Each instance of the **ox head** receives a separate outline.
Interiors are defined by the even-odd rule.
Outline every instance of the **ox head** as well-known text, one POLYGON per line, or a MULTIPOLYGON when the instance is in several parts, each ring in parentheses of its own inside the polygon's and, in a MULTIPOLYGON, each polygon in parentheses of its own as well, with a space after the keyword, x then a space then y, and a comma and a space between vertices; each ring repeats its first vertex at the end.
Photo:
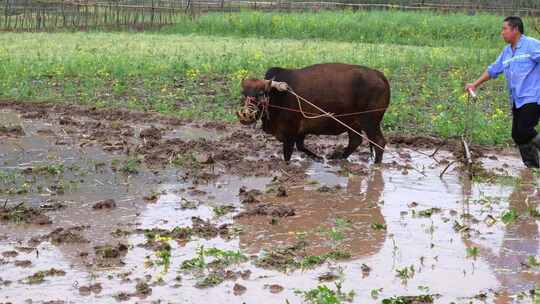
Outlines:
POLYGON ((267 109, 269 104, 269 97, 268 95, 271 89, 272 80, 250 79, 246 79, 241 81, 243 100, 241 109, 236 112, 238 118, 241 123, 245 125, 249 125, 255 123, 260 117, 268 117, 267 109))

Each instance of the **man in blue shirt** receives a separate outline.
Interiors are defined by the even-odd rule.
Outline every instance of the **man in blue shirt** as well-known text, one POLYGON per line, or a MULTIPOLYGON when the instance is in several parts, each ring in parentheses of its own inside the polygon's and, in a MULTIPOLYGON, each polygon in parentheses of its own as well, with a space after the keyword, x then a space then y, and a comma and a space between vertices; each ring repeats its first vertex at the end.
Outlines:
POLYGON ((520 17, 507 17, 504 21, 501 35, 508 44, 494 63, 490 65, 480 78, 473 83, 467 84, 465 89, 475 91, 479 85, 504 73, 507 83, 513 116, 512 137, 519 149, 524 163, 527 167, 540 168, 539 160, 540 136, 535 129, 540 117, 540 41, 524 35, 524 26, 520 17))

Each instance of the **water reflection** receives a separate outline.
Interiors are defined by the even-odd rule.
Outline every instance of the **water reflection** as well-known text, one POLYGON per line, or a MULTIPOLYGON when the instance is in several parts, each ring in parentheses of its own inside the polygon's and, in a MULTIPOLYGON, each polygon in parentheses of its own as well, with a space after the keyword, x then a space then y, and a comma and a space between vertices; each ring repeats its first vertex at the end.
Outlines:
POLYGON ((370 227, 374 224, 386 225, 379 204, 384 188, 384 180, 381 170, 373 170, 369 176, 351 176, 347 181, 346 188, 335 191, 323 192, 316 190, 306 190, 302 187, 290 189, 287 197, 281 198, 267 196, 263 198, 263 202, 284 204, 295 209, 295 216, 278 219, 278 223, 273 224, 270 218, 265 216, 257 216, 243 217, 236 221, 244 227, 244 233, 240 237, 240 248, 249 253, 256 253, 263 249, 270 249, 282 246, 293 245, 301 238, 307 241, 306 251, 311 255, 317 255, 326 253, 336 248, 347 251, 355 258, 376 254, 383 246, 386 236, 385 230, 376 230, 370 227))
POLYGON ((515 210, 520 217, 511 223, 504 226, 504 233, 502 242, 499 248, 493 248, 479 243, 473 240, 465 239, 464 241, 467 247, 479 247, 479 256, 489 264, 496 277, 502 289, 495 300, 498 303, 507 303, 511 301, 509 296, 533 289, 535 282, 540 282, 540 273, 534 270, 526 271, 523 264, 527 262, 528 257, 537 257, 539 250, 539 236, 538 221, 528 215, 530 209, 537 209, 540 198, 538 191, 538 182, 532 171, 525 169, 520 172, 520 182, 516 184, 512 192, 508 198, 508 210, 515 210))

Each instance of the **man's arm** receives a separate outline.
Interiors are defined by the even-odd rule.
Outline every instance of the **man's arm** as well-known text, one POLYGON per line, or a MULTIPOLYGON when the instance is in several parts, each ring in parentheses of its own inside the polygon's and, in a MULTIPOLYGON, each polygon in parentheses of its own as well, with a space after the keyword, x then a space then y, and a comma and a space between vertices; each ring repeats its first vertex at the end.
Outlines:
POLYGON ((504 72, 503 57, 504 50, 499 56, 496 61, 487 68, 487 69, 475 82, 467 84, 465 87, 466 92, 470 90, 474 91, 483 83, 491 79, 497 78, 498 76, 504 72))
POLYGON ((466 91, 473 90, 471 91, 476 91, 477 87, 478 87, 483 83, 491 79, 489 72, 487 70, 481 75, 482 76, 472 83, 466 84, 465 89, 466 91))

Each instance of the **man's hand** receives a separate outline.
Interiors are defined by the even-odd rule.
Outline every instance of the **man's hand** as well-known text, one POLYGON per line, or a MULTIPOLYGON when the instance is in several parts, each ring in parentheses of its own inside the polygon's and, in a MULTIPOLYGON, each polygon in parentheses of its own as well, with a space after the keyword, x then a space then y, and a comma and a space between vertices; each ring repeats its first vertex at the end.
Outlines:
POLYGON ((477 86, 473 84, 467 84, 465 87, 465 91, 469 94, 470 94, 471 97, 475 98, 477 97, 476 90, 477 86))
POLYGON ((481 75, 481 76, 479 79, 472 83, 469 83, 465 85, 465 88, 464 88, 467 93, 471 94, 472 97, 476 97, 476 91, 478 87, 479 86, 483 83, 489 80, 490 80, 490 76, 487 70, 481 75))
POLYGON ((469 93, 471 91, 475 92, 477 88, 475 84, 471 83, 467 84, 465 86, 465 91, 469 93))

